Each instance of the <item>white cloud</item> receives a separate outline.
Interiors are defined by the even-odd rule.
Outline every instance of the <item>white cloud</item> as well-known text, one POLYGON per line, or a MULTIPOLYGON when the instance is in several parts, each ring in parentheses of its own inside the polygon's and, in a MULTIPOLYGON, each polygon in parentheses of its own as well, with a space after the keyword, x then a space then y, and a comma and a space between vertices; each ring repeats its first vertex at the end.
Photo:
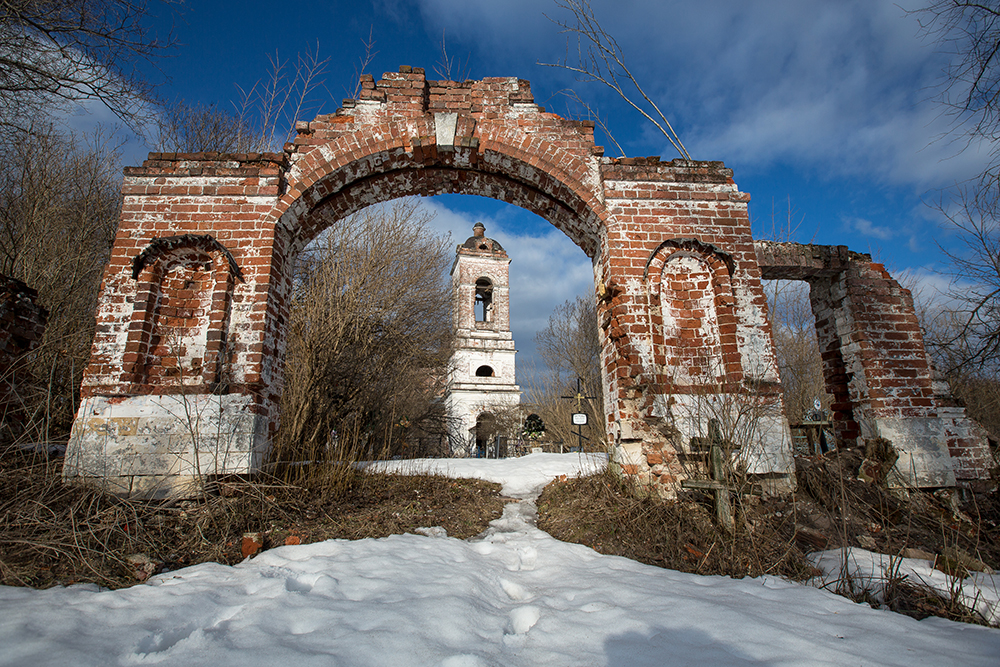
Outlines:
MULTIPOLYGON (((882 183, 913 185, 921 189, 945 187, 981 171, 986 153, 941 139, 951 122, 932 101, 945 59, 920 33, 916 17, 906 13, 927 3, 916 0, 892 3, 851 0, 832 3, 825 0, 704 0, 698 3, 665 3, 660 0, 604 1, 591 3, 604 27, 617 38, 632 68, 661 108, 673 119, 694 158, 719 159, 744 171, 780 163, 806 169, 823 177, 858 176, 882 183)), ((515 74, 532 79, 539 103, 560 88, 574 84, 584 98, 598 106, 628 153, 641 156, 659 149, 666 158, 675 154, 656 130, 599 86, 578 84, 568 73, 532 65, 565 56, 566 37, 542 14, 566 18, 553 4, 518 0, 499 4, 461 0, 420 0, 421 14, 431 35, 445 29, 458 48, 471 49, 473 62, 493 74, 515 74)))
POLYGON ((449 208, 434 198, 420 201, 422 206, 436 215, 430 226, 440 234, 450 234, 456 246, 472 235, 472 228, 476 221, 484 223, 487 236, 498 241, 510 257, 510 303, 513 335, 518 351, 519 379, 532 365, 541 366, 535 351, 535 333, 546 325, 549 317, 557 306, 582 294, 593 295, 594 282, 592 265, 588 257, 562 232, 547 224, 532 230, 524 230, 523 216, 534 216, 515 207, 498 206, 500 214, 492 216, 471 216, 449 208))
POLYGON ((892 238, 896 235, 894 231, 887 227, 874 225, 871 221, 861 218, 851 218, 846 221, 849 227, 860 234, 882 240, 888 240, 892 238))

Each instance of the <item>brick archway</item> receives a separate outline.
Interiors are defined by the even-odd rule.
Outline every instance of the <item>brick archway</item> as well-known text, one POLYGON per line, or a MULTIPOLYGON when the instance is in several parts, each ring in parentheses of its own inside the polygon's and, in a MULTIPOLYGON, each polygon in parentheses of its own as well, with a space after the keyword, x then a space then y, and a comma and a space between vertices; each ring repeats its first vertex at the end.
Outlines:
POLYGON ((457 83, 428 81, 421 69, 405 67, 378 80, 363 76, 360 99, 346 101, 335 113, 297 124, 297 138, 280 154, 151 154, 143 166, 125 169, 121 223, 103 283, 91 362, 85 375, 65 468, 67 478, 98 478, 117 492, 152 495, 178 494, 207 475, 253 471, 262 464, 277 426, 288 299, 295 256, 315 235, 344 216, 369 205, 406 195, 475 194, 509 202, 537 213, 565 233, 593 260, 600 327, 608 442, 621 469, 672 494, 691 469, 685 465, 692 437, 708 435, 708 422, 764 395, 777 398, 777 407, 744 427, 747 467, 786 489, 791 482, 790 438, 780 403, 780 388, 759 267, 747 213, 748 196, 739 191, 723 163, 606 157, 594 144, 592 123, 564 119, 535 105, 527 81, 507 77, 457 83), (179 349, 207 349, 200 361, 201 377, 173 390, 136 381, 136 355, 153 335, 163 306, 174 320, 179 349), (192 274, 163 291, 150 268, 142 282, 131 274, 137 257, 187 235, 201 239, 173 263, 192 274), (685 357, 686 333, 696 321, 703 329, 700 352, 685 357), (683 388, 664 380, 673 358, 689 366, 683 388), (722 356, 694 369, 698 355, 722 356), (676 325, 669 333, 663 326, 666 311, 676 325))

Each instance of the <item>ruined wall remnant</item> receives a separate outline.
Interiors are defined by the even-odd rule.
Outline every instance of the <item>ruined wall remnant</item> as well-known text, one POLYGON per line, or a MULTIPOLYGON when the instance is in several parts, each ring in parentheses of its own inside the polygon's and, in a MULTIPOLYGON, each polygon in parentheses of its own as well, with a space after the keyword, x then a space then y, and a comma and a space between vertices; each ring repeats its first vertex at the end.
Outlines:
POLYGON ((37 303, 38 293, 19 280, 0 275, 0 413, 3 417, 5 432, 0 433, 0 438, 9 437, 12 431, 17 432, 21 418, 21 401, 18 395, 18 385, 27 379, 22 364, 24 357, 41 343, 48 316, 48 311, 37 303))
POLYGON ((20 280, 0 275, 0 376, 5 375, 16 358, 34 349, 41 342, 48 316, 48 311, 37 303, 38 293, 20 280))
POLYGON ((923 487, 970 485, 989 478, 990 458, 987 444, 960 406, 955 405, 935 373, 925 348, 910 292, 893 279, 880 264, 874 263, 869 255, 851 252, 847 248, 757 241, 755 245, 764 278, 808 281, 827 392, 833 396, 832 418, 838 439, 845 442, 880 437, 890 440, 900 455, 895 468, 895 483, 923 487))
MULTIPOLYGON (((608 159, 593 141, 593 123, 564 119, 535 104, 528 82, 510 77, 461 82, 428 81, 420 68, 403 67, 377 81, 365 75, 358 100, 346 100, 337 112, 297 124, 298 137, 280 154, 152 154, 142 167, 126 169, 121 224, 103 282, 96 335, 64 471, 70 479, 96 479, 121 492, 174 496, 208 475, 253 471, 261 466, 276 428, 292 273, 297 253, 322 230, 365 206, 408 195, 475 194, 516 204, 550 221, 593 260, 602 345, 607 437, 622 470, 670 495, 696 470, 690 444, 714 431, 741 448, 734 458, 774 490, 789 489, 794 478, 789 434, 761 279, 759 248, 751 237, 747 201, 723 163, 639 158, 608 159)), ((889 409, 882 395, 896 379, 906 382, 917 367, 877 357, 887 347, 850 340, 836 327, 843 370, 832 367, 828 379, 845 378, 845 410, 853 408, 855 428, 846 422, 841 434, 866 428, 855 405, 870 404, 876 430, 930 430, 939 417, 889 409)), ((870 298, 886 299, 885 308, 906 309, 877 269, 860 267, 824 277, 832 320, 856 320, 866 336, 878 328, 870 298)))

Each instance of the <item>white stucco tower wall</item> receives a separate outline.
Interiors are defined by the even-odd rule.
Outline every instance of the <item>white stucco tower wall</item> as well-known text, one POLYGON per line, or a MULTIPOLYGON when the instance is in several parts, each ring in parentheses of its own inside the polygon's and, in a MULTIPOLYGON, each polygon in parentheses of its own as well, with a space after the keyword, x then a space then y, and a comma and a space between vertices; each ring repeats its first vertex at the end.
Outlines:
POLYGON ((517 406, 520 401, 520 389, 515 383, 515 348, 510 326, 509 299, 509 257, 499 243, 485 236, 485 227, 478 221, 474 227, 474 235, 457 248, 455 261, 451 271, 454 303, 453 308, 456 337, 455 350, 451 359, 445 400, 448 413, 451 446, 454 456, 465 456, 473 453, 476 443, 475 427, 479 416, 491 406, 517 406))

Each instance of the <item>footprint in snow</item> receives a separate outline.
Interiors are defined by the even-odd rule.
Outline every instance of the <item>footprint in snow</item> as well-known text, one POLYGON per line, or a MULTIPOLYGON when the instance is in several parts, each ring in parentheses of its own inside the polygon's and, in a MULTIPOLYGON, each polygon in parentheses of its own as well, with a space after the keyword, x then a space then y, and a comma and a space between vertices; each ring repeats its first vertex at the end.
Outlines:
POLYGON ((511 600, 518 601, 525 601, 533 596, 521 586, 515 582, 504 579, 500 579, 500 585, 503 590, 511 600))
POLYGON ((190 637, 197 628, 193 623, 181 627, 173 628, 149 635, 140 642, 137 648, 137 652, 141 654, 161 653, 170 649, 178 643, 190 637))
POLYGON ((464 654, 452 656, 445 659, 440 663, 441 667, 487 667, 487 663, 477 656, 464 654))
POLYGON ((526 605, 514 609, 510 612, 509 617, 508 634, 525 634, 537 623, 540 617, 540 610, 536 607, 530 605, 526 605))

